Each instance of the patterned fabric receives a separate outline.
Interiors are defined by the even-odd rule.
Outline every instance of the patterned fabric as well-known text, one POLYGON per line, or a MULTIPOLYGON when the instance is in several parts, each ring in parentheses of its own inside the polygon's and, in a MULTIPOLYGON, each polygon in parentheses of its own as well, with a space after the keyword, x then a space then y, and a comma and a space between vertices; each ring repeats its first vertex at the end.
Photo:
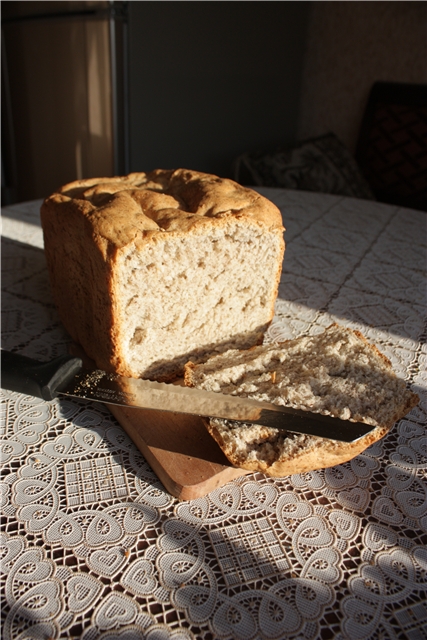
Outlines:
POLYGON ((368 199, 375 199, 373 194, 368 184, 361 174, 356 162, 347 149, 333 133, 309 140, 292 147, 278 149, 274 152, 243 154, 236 159, 234 169, 234 179, 241 184, 305 190, 368 199))
POLYGON ((427 85, 388 83, 377 82, 373 85, 362 124, 356 155, 363 172, 378 200, 385 202, 427 211, 427 85))
MULTIPOLYGON (((424 637, 427 623, 427 453, 425 433, 427 405, 425 323, 425 214, 380 204, 333 196, 264 188, 259 191, 274 201, 284 213, 287 247, 275 317, 266 338, 270 341, 317 333, 334 320, 361 331, 391 359, 394 369, 421 397, 420 405, 394 427, 388 436, 348 463, 327 469, 275 479, 256 474, 241 477, 197 500, 182 503, 168 495, 144 458, 103 404, 60 398, 50 403, 16 393, 2 391, 0 503, 3 515, 0 535, 2 639, 7 640, 62 638, 89 640, 316 640, 327 637, 339 640, 417 640, 424 637)), ((51 298, 38 219, 38 203, 27 203, 3 209, 2 346, 41 360, 67 352, 69 340, 58 319, 51 298)))

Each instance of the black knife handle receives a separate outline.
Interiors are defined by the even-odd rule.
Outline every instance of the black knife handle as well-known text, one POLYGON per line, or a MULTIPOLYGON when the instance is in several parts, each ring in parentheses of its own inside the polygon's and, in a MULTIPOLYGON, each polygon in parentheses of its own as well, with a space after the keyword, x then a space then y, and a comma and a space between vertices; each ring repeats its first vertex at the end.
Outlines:
POLYGON ((41 398, 45 400, 53 400, 57 395, 58 391, 79 372, 83 364, 81 359, 72 356, 64 355, 47 362, 40 362, 19 354, 1 350, 1 388, 41 398))

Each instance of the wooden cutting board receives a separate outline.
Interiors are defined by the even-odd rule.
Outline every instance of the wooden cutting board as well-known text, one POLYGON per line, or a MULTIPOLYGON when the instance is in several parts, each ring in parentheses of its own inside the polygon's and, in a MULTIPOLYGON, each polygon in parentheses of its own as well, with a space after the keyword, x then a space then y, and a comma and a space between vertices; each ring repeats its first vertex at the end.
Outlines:
MULTIPOLYGON (((222 486, 234 478, 249 474, 249 471, 233 467, 227 459, 220 448, 205 428, 201 417, 144 409, 129 408, 116 405, 105 404, 148 462, 168 492, 180 500, 193 500, 203 496, 215 489, 222 486)), ((78 345, 72 345, 70 352, 74 355, 81 357, 88 368, 96 368, 95 364, 82 351, 78 345)))
POLYGON ((215 489, 222 486, 234 478, 251 473, 245 470, 236 468, 231 465, 220 448, 207 431, 200 417, 145 409, 127 408, 115 405, 106 405, 144 456, 168 492, 180 500, 192 500, 203 496, 215 489))

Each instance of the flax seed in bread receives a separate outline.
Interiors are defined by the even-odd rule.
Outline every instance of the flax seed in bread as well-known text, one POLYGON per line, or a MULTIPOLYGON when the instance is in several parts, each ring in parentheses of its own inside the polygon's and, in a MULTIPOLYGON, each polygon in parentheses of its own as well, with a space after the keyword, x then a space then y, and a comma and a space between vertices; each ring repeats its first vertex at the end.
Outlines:
POLYGON ((216 419, 206 421, 206 427, 234 466, 275 476, 284 476, 337 465, 353 458, 387 433, 396 421, 406 415, 419 401, 418 396, 407 389, 405 383, 395 375, 388 359, 360 333, 334 324, 319 335, 302 337, 279 344, 269 344, 242 351, 232 350, 211 358, 204 364, 187 363, 185 370, 185 381, 187 385, 211 391, 240 396, 366 423, 374 427, 373 431, 354 443, 349 444, 317 437, 281 431, 258 425, 242 426, 234 422, 216 419))
POLYGON ((159 170, 120 177, 77 181, 64 186, 44 201, 41 211, 46 255, 54 297, 62 322, 71 336, 101 368, 127 376, 157 379, 170 379, 182 373, 183 366, 190 359, 198 361, 209 353, 259 344, 273 316, 284 250, 282 219, 278 208, 259 194, 232 181, 193 171, 180 169, 173 171, 159 170))

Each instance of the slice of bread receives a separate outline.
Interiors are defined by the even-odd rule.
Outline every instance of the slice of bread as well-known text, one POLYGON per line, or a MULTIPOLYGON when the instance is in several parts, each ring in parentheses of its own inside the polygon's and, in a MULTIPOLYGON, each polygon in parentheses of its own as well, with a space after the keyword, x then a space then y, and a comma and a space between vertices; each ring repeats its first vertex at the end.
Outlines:
POLYGON ((335 324, 319 335, 302 337, 279 344, 268 344, 243 351, 233 350, 213 357, 203 364, 188 363, 185 368, 185 385, 221 393, 241 396, 369 424, 375 427, 373 431, 356 442, 350 444, 312 436, 293 433, 257 425, 241 425, 235 422, 213 419, 206 421, 206 427, 234 466, 278 477, 333 466, 353 458, 387 433, 396 421, 406 415, 419 401, 418 396, 407 389, 404 381, 396 377, 388 359, 366 340, 362 334, 335 324))

